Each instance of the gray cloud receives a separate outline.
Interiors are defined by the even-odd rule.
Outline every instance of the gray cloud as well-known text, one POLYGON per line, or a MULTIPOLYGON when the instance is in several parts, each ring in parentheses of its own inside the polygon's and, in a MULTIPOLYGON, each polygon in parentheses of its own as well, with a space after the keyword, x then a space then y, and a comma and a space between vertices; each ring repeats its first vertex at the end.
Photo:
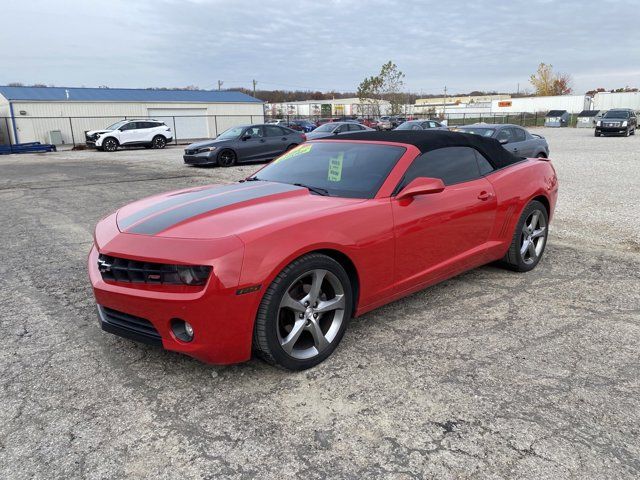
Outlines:
POLYGON ((106 2, 32 0, 21 2, 0 0, 0 8, 5 19, 0 34, 0 84, 12 81, 53 83, 57 85, 130 87, 195 85, 210 89, 223 79, 226 87, 249 86, 255 77, 262 88, 296 88, 353 90, 364 76, 376 73, 382 63, 391 59, 406 73, 406 89, 438 94, 446 84, 450 92, 484 89, 510 90, 529 87, 528 76, 542 60, 573 76, 577 92, 600 86, 607 88, 640 84, 640 48, 637 40, 640 10, 636 1, 609 1, 495 0, 454 2, 407 0, 345 0, 255 1, 245 2, 214 0, 113 0, 106 2))

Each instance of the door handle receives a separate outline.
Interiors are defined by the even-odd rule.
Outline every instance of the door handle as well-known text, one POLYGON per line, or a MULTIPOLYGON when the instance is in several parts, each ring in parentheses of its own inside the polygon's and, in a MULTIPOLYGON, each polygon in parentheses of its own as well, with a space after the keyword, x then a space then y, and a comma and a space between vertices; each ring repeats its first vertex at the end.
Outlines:
POLYGON ((267 140, 264 139, 260 139, 260 142, 263 143, 267 140))
POLYGON ((284 137, 280 140, 285 141, 288 139, 285 137, 284 137))
POLYGON ((480 200, 485 201, 491 199, 493 195, 489 192, 483 191, 476 197, 480 200))

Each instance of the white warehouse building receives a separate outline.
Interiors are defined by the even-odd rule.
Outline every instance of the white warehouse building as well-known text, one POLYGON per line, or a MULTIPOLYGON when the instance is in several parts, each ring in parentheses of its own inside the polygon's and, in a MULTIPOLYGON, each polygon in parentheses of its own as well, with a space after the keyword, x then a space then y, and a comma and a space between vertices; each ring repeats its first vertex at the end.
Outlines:
POLYGON ((85 143, 85 131, 103 128, 125 118, 152 118, 163 121, 174 131, 174 137, 180 141, 215 137, 226 129, 237 125, 264 122, 263 101, 236 91, 171 90, 92 88, 36 87, 22 87, 0 86, 0 144, 33 142, 75 144, 85 143))

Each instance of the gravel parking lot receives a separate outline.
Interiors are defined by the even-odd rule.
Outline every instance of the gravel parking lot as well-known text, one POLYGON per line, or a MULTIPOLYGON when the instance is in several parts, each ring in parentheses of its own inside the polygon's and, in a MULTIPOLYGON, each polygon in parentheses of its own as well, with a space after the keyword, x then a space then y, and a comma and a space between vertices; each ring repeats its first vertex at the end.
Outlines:
POLYGON ((90 151, 0 157, 0 333, 6 345, 0 350, 0 478, 302 478, 434 478, 631 479, 640 477, 640 225, 637 212, 640 195, 640 135, 627 138, 594 138, 591 129, 544 129, 560 179, 560 197, 545 257, 535 271, 523 275, 486 266, 355 319, 336 353, 320 367, 298 374, 278 370, 257 361, 230 367, 215 367, 103 333, 99 328, 85 265, 95 223, 109 212, 134 199, 167 190, 243 178, 257 166, 199 169, 183 166, 180 149, 121 151, 113 154, 90 151))

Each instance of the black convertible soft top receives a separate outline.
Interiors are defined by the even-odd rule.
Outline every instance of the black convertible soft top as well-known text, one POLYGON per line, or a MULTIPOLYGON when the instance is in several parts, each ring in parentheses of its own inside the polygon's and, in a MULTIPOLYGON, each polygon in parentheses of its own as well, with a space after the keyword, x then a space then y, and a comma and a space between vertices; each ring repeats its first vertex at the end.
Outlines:
POLYGON ((334 138, 330 137, 324 139, 376 141, 393 142, 415 145, 422 153, 446 147, 468 147, 476 149, 486 157, 495 168, 502 168, 523 160, 509 152, 495 139, 482 137, 478 135, 440 130, 394 130, 386 132, 370 131, 344 134, 334 138))

